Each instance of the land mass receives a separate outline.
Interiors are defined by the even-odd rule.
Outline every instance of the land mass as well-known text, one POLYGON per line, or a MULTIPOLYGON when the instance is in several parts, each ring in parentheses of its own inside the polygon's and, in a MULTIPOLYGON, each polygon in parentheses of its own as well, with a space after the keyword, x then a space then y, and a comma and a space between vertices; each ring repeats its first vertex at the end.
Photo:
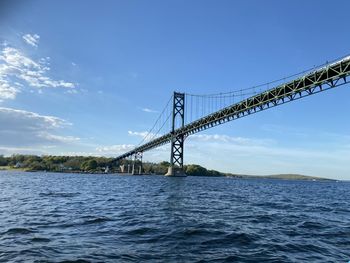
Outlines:
POLYGON ((319 180, 334 181, 334 179, 325 178, 321 177, 310 176, 297 174, 279 174, 275 175, 242 175, 243 178, 248 178, 255 179, 259 178, 260 179, 271 179, 290 180, 307 180, 312 181, 319 180))
MULTIPOLYGON (((132 161, 128 160, 123 160, 116 162, 114 158, 85 156, 47 156, 25 155, 13 155, 7 157, 0 155, 0 170, 35 171, 57 172, 78 173, 119 173, 121 165, 132 167, 132 161)), ((260 179, 273 179, 296 180, 307 180, 311 181, 320 180, 331 180, 333 179, 295 174, 283 174, 259 176, 260 175, 248 175, 225 173, 213 170, 209 170, 199 165, 193 164, 184 166, 185 173, 190 176, 230 177, 231 178, 260 179)), ((169 162, 164 162, 156 163, 146 162, 142 164, 144 174, 165 174, 170 164, 169 162)))

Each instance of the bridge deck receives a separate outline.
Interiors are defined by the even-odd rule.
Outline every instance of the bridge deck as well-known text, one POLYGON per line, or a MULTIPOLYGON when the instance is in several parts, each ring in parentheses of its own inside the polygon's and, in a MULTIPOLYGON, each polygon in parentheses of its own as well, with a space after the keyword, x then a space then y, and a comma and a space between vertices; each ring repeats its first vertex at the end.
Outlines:
POLYGON ((136 153, 147 151, 165 144, 171 142, 172 136, 177 136, 182 135, 187 136, 230 121, 273 107, 324 91, 348 83, 348 77, 350 74, 350 56, 346 58, 311 72, 305 75, 251 97, 201 118, 186 125, 182 128, 176 129, 173 134, 169 133, 159 137, 117 157, 116 160, 119 160, 131 156, 136 153))

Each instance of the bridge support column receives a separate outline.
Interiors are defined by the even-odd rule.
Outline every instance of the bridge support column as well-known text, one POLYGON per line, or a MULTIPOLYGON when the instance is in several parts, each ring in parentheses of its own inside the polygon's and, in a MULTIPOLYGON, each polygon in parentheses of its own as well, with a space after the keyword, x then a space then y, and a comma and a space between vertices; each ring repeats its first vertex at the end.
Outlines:
POLYGON ((135 153, 133 160, 132 167, 132 175, 141 175, 142 173, 142 160, 143 154, 142 152, 139 152, 135 153))
POLYGON ((186 175, 183 169, 183 165, 184 135, 175 135, 176 125, 179 121, 181 126, 179 128, 184 126, 184 122, 185 100, 185 93, 180 93, 174 92, 173 100, 172 133, 171 150, 170 165, 166 174, 166 176, 178 176, 182 177, 186 176, 186 175))

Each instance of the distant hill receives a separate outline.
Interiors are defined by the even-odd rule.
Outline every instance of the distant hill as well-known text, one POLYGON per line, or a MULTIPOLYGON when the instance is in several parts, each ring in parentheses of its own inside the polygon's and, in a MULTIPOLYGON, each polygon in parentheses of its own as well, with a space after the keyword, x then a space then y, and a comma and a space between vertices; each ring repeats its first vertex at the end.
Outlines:
POLYGON ((265 178, 276 179, 294 180, 333 180, 331 179, 319 177, 309 176, 297 174, 279 174, 277 175, 272 175, 264 176, 265 178))
POLYGON ((297 174, 279 174, 275 175, 267 175, 263 176, 251 175, 227 175, 230 177, 237 177, 249 179, 271 179, 290 180, 299 180, 316 181, 314 180, 321 181, 335 181, 332 179, 325 178, 319 177, 309 176, 297 174))

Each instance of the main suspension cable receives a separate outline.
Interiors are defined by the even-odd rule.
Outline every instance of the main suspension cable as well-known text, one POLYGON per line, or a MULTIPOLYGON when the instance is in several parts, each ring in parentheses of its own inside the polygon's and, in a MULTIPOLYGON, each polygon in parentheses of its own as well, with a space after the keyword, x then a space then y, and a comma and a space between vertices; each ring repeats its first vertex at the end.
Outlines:
MULTIPOLYGON (((143 142, 145 142, 148 137, 151 137, 152 133, 153 134, 152 139, 154 138, 154 134, 153 131, 156 127, 158 123, 161 119, 163 115, 167 110, 171 101, 172 101, 173 97, 173 94, 168 101, 160 114, 156 120, 153 126, 152 127, 143 138, 139 144, 136 146, 140 146, 143 142)), ((165 121, 161 126, 161 128, 163 128, 165 124, 168 120, 169 119, 169 115, 168 115, 165 121)), ((159 128, 156 134, 155 132, 155 136, 160 130, 159 128)))

